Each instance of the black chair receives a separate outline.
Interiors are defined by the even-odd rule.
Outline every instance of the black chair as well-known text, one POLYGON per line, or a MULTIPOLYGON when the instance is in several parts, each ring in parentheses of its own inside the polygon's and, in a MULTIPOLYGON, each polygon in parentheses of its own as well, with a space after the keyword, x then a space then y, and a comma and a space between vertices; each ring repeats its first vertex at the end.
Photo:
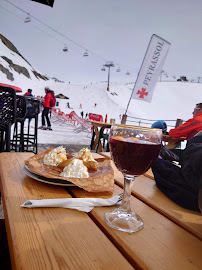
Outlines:
POLYGON ((102 139, 103 143, 103 150, 105 147, 105 141, 107 142, 106 151, 107 152, 109 152, 109 144, 108 140, 109 138, 109 134, 104 134, 104 130, 107 128, 111 128, 111 125, 106 125, 108 126, 103 126, 100 130, 100 132, 98 142, 96 148, 96 153, 98 153, 99 148, 99 144, 101 141, 102 139))
POLYGON ((23 137, 24 129, 24 122, 27 111, 27 102, 25 97, 24 96, 16 95, 16 120, 13 132, 13 137, 11 141, 11 150, 13 150, 16 152, 24 152, 24 135, 23 137), (20 125, 20 130, 19 132, 18 125, 19 123, 20 125))
POLYGON ((37 154, 38 150, 38 115, 40 112, 40 102, 39 100, 35 98, 30 96, 26 96, 27 104, 27 112, 25 118, 25 122, 27 119, 28 124, 27 126, 27 130, 26 134, 24 131, 24 150, 27 152, 32 152, 36 154, 37 154), (34 119, 34 128, 32 133, 31 131, 32 129, 30 125, 32 119, 34 119))
POLYGON ((1 86, 0 87, 0 152, 1 152, 5 151, 10 152, 10 135, 11 125, 15 122, 16 118, 16 93, 14 89, 9 87, 1 86))
POLYGON ((17 116, 15 125, 13 133, 12 145, 11 149, 17 152, 32 152, 36 154, 38 150, 37 133, 38 135, 38 115, 40 111, 40 101, 33 97, 29 96, 17 96, 17 116), (31 128, 30 124, 33 117, 35 121, 35 123, 34 132, 31 132, 31 128), (18 123, 20 123, 20 133, 18 130, 18 123), (28 122, 27 126, 26 122, 28 122))

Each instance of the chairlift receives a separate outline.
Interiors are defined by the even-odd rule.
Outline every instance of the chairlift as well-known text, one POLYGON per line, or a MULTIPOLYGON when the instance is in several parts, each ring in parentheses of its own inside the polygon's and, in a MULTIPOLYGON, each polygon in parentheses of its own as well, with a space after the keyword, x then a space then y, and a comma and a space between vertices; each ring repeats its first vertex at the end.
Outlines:
POLYGON ((119 67, 116 71, 116 72, 120 72, 120 68, 119 67))
POLYGON ((24 22, 25 23, 27 23, 31 21, 31 17, 30 19, 29 14, 28 12, 28 18, 27 16, 24 22))
POLYGON ((89 56, 88 53, 87 49, 83 55, 85 57, 89 56))
POLYGON ((101 69, 101 71, 105 71, 105 67, 103 66, 101 69))
POLYGON ((68 52, 68 49, 66 45, 65 46, 63 49, 64 52, 68 52))
POLYGON ((126 75, 130 75, 130 74, 127 70, 126 75))

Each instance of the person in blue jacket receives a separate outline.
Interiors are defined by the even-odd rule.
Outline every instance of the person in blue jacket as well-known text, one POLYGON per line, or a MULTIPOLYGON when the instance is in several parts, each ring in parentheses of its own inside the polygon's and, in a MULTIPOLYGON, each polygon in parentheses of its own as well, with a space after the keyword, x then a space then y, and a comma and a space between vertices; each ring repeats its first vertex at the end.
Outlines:
POLYGON ((164 134, 168 134, 167 129, 167 125, 165 121, 160 120, 155 122, 154 122, 151 127, 154 128, 162 129, 163 133, 164 134))

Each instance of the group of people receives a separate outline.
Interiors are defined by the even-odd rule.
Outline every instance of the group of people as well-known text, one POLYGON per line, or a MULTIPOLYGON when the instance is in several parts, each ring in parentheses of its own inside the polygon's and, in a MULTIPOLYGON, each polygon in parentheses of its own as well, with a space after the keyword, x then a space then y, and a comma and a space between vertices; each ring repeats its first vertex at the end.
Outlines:
MULTIPOLYGON (((51 115, 51 109, 55 104, 55 100, 54 91, 49 88, 50 87, 45 87, 45 92, 46 94, 42 103, 43 107, 42 116, 42 125, 37 129, 48 130, 52 130, 51 123, 49 116, 50 113, 51 115), (50 103, 53 102, 53 96, 54 98, 54 105, 50 103), (46 125, 47 123, 47 127, 46 125)), ((32 89, 28 89, 24 96, 33 96, 32 93, 32 89)), ((85 112, 81 111, 81 117, 84 118, 84 113, 85 112)), ((70 107, 70 105, 68 101, 67 106, 69 109, 70 107)), ((85 118, 87 119, 88 117, 88 113, 86 113, 85 118)), ((82 109, 82 104, 80 104, 80 108, 82 109)), ((97 106, 96 102, 95 104, 95 108, 97 106)))
MULTIPOLYGON (((84 112, 82 110, 81 113, 80 112, 82 119, 84 116, 84 112)), ((87 120, 88 116, 88 113, 86 113, 85 117, 87 120)))
MULTIPOLYGON (((51 122, 49 117, 49 113, 51 116, 51 108, 54 107, 56 101, 54 93, 55 92, 48 87, 45 87, 45 94, 46 92, 44 99, 42 103, 43 107, 42 116, 42 125, 37 129, 48 130, 52 130, 51 126, 51 122), (47 122, 47 127, 46 125, 47 122)), ((28 89, 24 96, 31 96, 33 97, 32 93, 32 89, 28 89)))
POLYGON ((187 140, 195 135, 202 130, 202 103, 198 103, 195 107, 193 113, 192 111, 193 116, 192 118, 188 120, 183 124, 176 128, 172 129, 168 132, 167 131, 167 126, 165 122, 163 121, 158 121, 152 124, 152 128, 158 128, 162 129, 163 132, 169 134, 169 136, 175 138, 179 138, 183 137, 187 140))
MULTIPOLYGON (((82 104, 81 105, 80 103, 79 108, 82 109, 82 104)), ((94 106, 95 108, 97 105, 97 103, 95 103, 94 106)), ((67 102, 67 104, 68 104, 68 103, 67 102)), ((68 107, 69 109, 69 106, 68 107)))

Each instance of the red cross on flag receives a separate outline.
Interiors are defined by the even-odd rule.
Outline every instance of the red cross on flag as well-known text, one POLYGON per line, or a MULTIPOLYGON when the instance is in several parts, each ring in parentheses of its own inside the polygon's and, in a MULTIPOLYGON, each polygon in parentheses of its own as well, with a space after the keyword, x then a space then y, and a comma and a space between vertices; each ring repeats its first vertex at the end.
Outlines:
POLYGON ((158 36, 154 34, 152 36, 149 44, 141 67, 135 84, 133 90, 131 97, 132 99, 136 99, 141 100, 148 102, 152 102, 151 101, 156 83, 162 70, 170 45, 170 43, 158 36))

